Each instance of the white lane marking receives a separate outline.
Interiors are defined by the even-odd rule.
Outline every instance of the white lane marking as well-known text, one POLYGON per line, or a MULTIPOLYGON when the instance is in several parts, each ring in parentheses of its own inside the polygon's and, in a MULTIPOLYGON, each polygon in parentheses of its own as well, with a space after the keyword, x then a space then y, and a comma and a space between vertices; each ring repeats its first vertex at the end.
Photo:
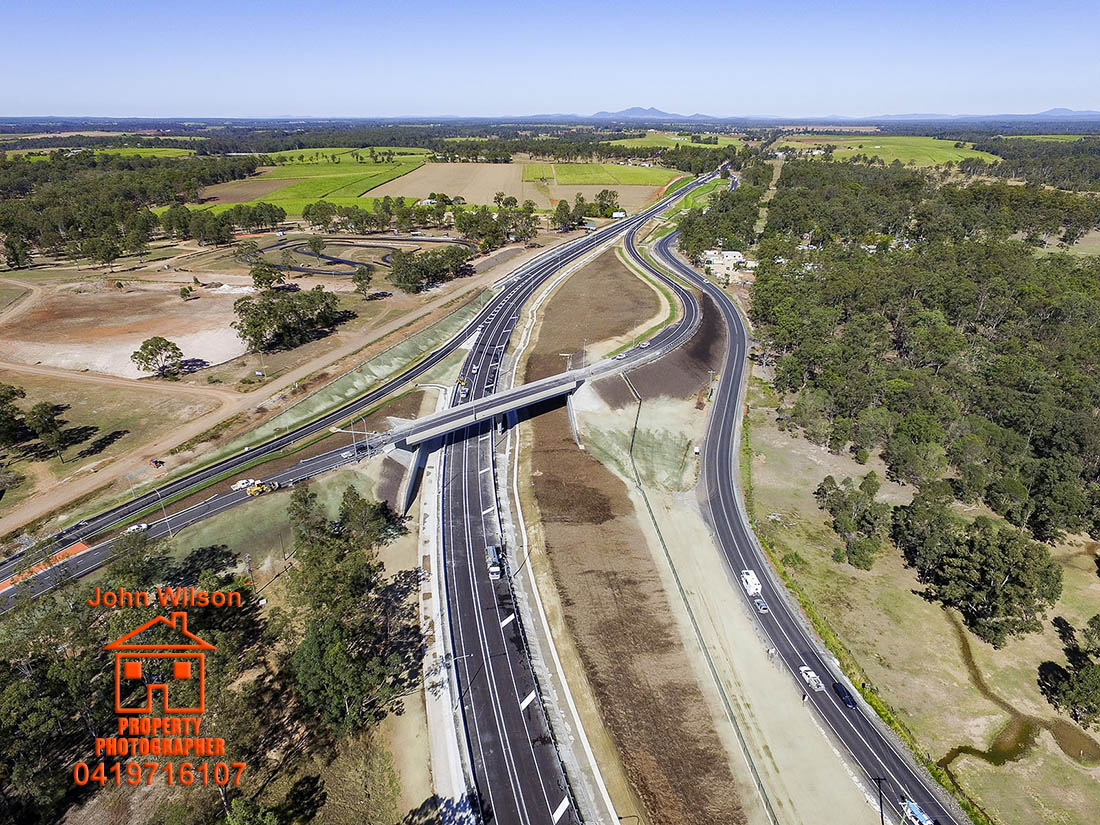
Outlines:
POLYGON ((521 710, 525 710, 528 705, 534 700, 536 696, 536 692, 532 690, 525 699, 521 702, 520 707, 521 710))
POLYGON ((515 613, 511 614, 500 623, 501 628, 505 627, 513 621, 515 617, 515 613))
POLYGON ((492 467, 488 466, 483 468, 479 471, 479 475, 491 471, 492 467))
POLYGON ((569 807, 569 800, 567 796, 561 802, 553 815, 553 822, 557 823, 568 809, 569 807))
MULTIPOLYGON (((504 716, 505 712, 497 680, 487 627, 483 614, 486 610, 483 600, 483 594, 475 578, 472 550, 475 545, 472 529, 473 518, 462 518, 466 549, 470 551, 468 572, 469 592, 475 607, 473 612, 482 661, 486 676, 492 714, 496 723, 498 739, 515 803, 520 825, 531 825, 532 821, 525 792, 519 774, 504 716)), ((461 509, 457 512, 467 514, 474 505, 473 495, 474 491, 465 486, 454 485, 453 492, 461 493, 461 509)), ((461 458, 463 470, 473 465, 469 452, 477 449, 471 440, 465 438, 462 442, 461 458)), ((499 622, 500 610, 499 603, 493 592, 489 609, 496 611, 499 622)), ((476 495, 480 502, 482 496, 481 485, 477 485, 476 495)), ((529 730, 526 738, 528 746, 533 751, 529 730)), ((505 656, 510 673, 511 669, 511 656, 505 656)), ((506 643, 502 632, 498 628, 502 645, 506 643)), ((458 477, 465 480, 465 471, 458 477)))
POLYGON ((488 514, 493 511, 494 507, 491 506, 482 511, 483 516, 488 514))

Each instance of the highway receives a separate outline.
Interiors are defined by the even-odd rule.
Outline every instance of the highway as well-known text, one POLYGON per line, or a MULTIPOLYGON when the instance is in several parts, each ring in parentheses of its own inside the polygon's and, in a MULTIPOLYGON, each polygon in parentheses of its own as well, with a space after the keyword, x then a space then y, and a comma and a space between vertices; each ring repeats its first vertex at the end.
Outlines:
MULTIPOLYGON (((92 554, 101 543, 95 539, 137 516, 160 506, 161 502, 235 471, 259 458, 272 455, 311 435, 322 432, 369 408, 439 364, 475 334, 480 334, 491 321, 516 315, 524 303, 558 270, 622 234, 636 228, 709 178, 705 177, 693 181, 635 216, 620 221, 543 253, 498 282, 500 290, 473 318, 447 342, 426 355, 418 362, 377 386, 374 390, 323 415, 260 444, 178 477, 52 536, 50 552, 56 552, 78 541, 95 542, 96 546, 82 555, 92 554)), ((23 559, 18 555, 0 562, 0 583, 19 572, 23 559)), ((232 506, 244 499, 218 490, 218 496, 210 507, 232 506)), ((39 572, 34 588, 44 589, 52 585, 55 573, 39 572)), ((0 594, 0 612, 6 609, 11 598, 8 594, 0 594)), ((88 572, 83 559, 79 565, 70 568, 88 572)), ((335 453, 332 467, 340 463, 339 454, 335 453)), ((173 518, 172 529, 177 527, 173 518)))
MULTIPOLYGON (((504 547, 496 485, 493 420, 484 420, 448 434, 444 440, 442 533, 452 658, 478 803, 483 821, 508 825, 580 823, 534 676, 508 570, 497 580, 489 576, 486 547, 504 547)), ((585 368, 517 388, 517 395, 531 395, 545 383, 573 376, 589 378, 620 371, 660 357, 686 341, 696 330, 701 316, 698 302, 691 292, 646 261, 638 252, 633 238, 644 223, 638 221, 626 230, 631 259, 679 297, 681 316, 640 347, 585 368)), ((456 386, 452 411, 462 411, 465 396, 472 404, 496 391, 502 357, 520 316, 517 311, 492 314, 462 368, 460 385, 456 386)))
POLYGON ((699 498, 713 534, 729 566, 731 580, 763 628, 779 660, 806 695, 807 701, 860 767, 867 788, 875 788, 874 779, 881 779, 884 800, 899 822, 902 798, 912 799, 940 825, 959 825, 970 822, 943 802, 941 789, 903 746, 881 730, 873 710, 860 701, 854 709, 848 708, 831 688, 839 671, 818 640, 808 631, 796 605, 775 576, 751 528, 737 489, 739 473, 737 425, 742 411, 748 341, 746 325, 729 295, 679 260, 672 250, 676 236, 676 232, 657 241, 656 254, 661 264, 708 295, 717 306, 729 331, 728 347, 709 414, 701 458, 699 498), (755 570, 763 588, 760 596, 750 597, 740 582, 741 570, 755 570), (811 690, 798 673, 804 665, 812 669, 824 683, 824 691, 811 690), (755 610, 753 598, 764 598, 771 612, 762 615, 755 610))

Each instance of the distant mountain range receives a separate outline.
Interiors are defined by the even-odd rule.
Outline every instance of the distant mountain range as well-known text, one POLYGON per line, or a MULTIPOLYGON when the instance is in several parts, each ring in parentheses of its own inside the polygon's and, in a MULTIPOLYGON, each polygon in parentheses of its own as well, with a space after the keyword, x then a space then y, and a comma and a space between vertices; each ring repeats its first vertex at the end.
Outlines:
POLYGON ((632 119, 647 120, 676 120, 683 121, 706 120, 714 120, 719 119, 712 116, 698 113, 686 116, 674 113, 665 112, 655 108, 633 107, 615 112, 601 111, 592 115, 591 119, 612 120, 632 119))
POLYGON ((699 113, 687 115, 664 111, 653 107, 632 107, 618 111, 599 111, 590 116, 557 114, 533 116, 529 119, 548 118, 574 118, 594 120, 617 121, 629 120, 642 121, 708 122, 725 121, 774 121, 818 123, 830 123, 852 121, 863 122, 918 121, 1025 121, 1048 120, 1100 120, 1100 110, 1074 110, 1066 108, 1054 108, 1031 114, 996 114, 992 115, 924 113, 889 114, 861 117, 838 115, 808 118, 767 115, 751 115, 720 117, 699 113))

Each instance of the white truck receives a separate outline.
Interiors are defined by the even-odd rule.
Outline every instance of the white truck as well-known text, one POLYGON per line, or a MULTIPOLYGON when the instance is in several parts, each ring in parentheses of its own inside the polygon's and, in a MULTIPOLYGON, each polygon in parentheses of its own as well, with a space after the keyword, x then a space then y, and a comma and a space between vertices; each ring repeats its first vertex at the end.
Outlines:
POLYGON ((486 547, 486 562, 490 580, 498 580, 502 577, 503 564, 501 556, 501 548, 496 545, 491 545, 486 547))
POLYGON ((754 570, 748 569, 741 571, 741 582, 746 592, 750 597, 755 596, 760 594, 762 590, 761 584, 754 570))
POLYGON ((799 671, 800 675, 804 682, 815 692, 820 692, 825 690, 825 685, 817 674, 807 666, 800 666, 799 671))

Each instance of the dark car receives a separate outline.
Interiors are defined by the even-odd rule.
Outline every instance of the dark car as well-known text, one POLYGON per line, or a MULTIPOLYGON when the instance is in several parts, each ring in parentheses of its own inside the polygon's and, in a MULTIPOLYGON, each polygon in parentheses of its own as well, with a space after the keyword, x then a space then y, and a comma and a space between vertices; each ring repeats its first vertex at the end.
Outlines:
POLYGON ((839 682, 833 682, 833 689, 836 694, 844 704, 846 706, 851 709, 855 709, 857 706, 854 698, 850 691, 845 686, 839 682))

